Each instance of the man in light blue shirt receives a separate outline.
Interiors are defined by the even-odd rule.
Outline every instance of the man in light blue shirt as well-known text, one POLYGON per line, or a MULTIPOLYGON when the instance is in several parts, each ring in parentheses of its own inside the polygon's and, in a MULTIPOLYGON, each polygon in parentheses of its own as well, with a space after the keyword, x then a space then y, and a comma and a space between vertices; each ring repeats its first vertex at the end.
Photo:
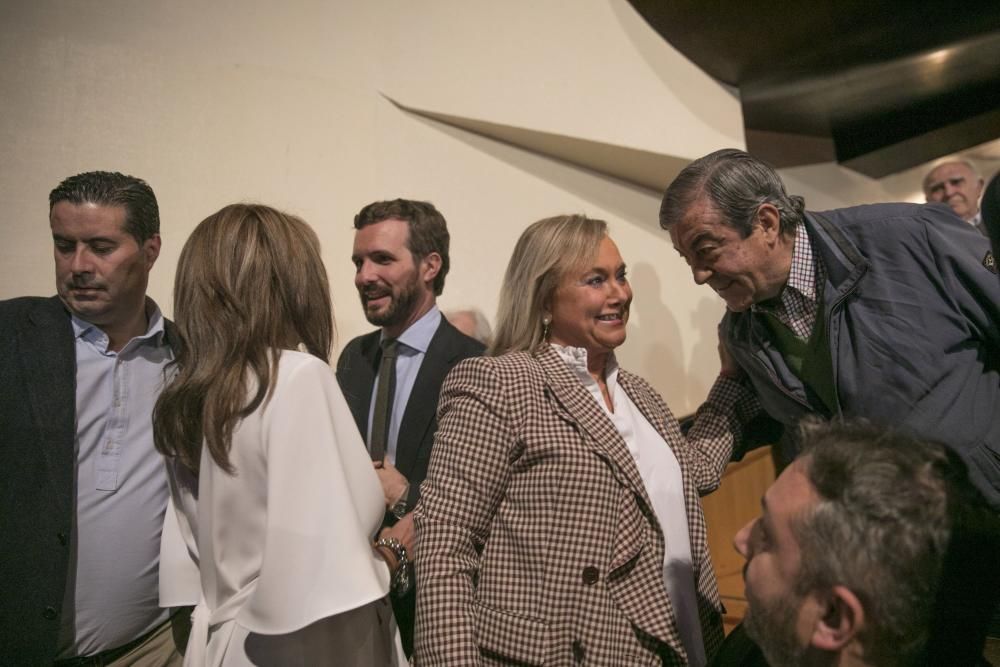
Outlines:
MULTIPOLYGON (((337 362, 337 377, 356 422, 370 451, 384 491, 387 513, 380 537, 397 538, 412 556, 413 531, 412 510, 420 496, 419 486, 426 475, 436 426, 436 411, 441 385, 449 369, 460 360, 483 353, 483 344, 459 332, 442 316, 435 303, 449 268, 449 235, 444 217, 428 202, 399 199, 368 204, 354 219, 356 231, 352 259, 356 269, 355 282, 367 320, 381 328, 349 342, 337 362), (391 392, 381 382, 381 375, 390 379, 391 392), (380 393, 386 410, 379 415, 380 393)), ((411 654, 415 599, 413 589, 392 601, 407 656, 411 654)))
POLYGON ((160 252, 158 205, 150 187, 140 179, 111 172, 88 172, 64 180, 49 196, 58 297, 24 297, 0 303, 0 446, 5 456, 0 513, 6 547, 0 554, 0 664, 110 665, 115 664, 180 665, 168 612, 158 605, 159 541, 168 494, 163 461, 153 447, 151 415, 172 357, 168 324, 146 293, 148 275, 160 252))

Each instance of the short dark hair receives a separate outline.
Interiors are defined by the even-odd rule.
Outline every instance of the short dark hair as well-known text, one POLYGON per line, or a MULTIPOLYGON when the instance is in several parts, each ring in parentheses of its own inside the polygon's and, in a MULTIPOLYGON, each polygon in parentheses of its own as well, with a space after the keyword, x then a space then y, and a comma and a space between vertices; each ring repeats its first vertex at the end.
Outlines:
POLYGON ((72 176, 62 181, 49 195, 50 211, 58 202, 67 201, 77 205, 87 203, 105 206, 124 206, 126 213, 124 230, 135 238, 139 246, 159 232, 160 223, 158 205, 152 189, 145 181, 136 177, 122 174, 118 172, 94 171, 72 176))
POLYGON ((684 168, 668 187, 662 200, 659 217, 661 227, 666 230, 682 220, 690 207, 705 197, 721 215, 723 222, 738 230, 744 239, 751 233, 756 212, 762 204, 769 203, 776 207, 780 216, 780 232, 790 236, 804 217, 805 204, 802 196, 788 195, 779 176, 771 166, 743 151, 735 149, 722 149, 700 158, 684 168))
POLYGON ((981 651, 986 625, 998 598, 996 565, 1000 556, 1000 524, 997 516, 969 480, 966 467, 956 454, 943 445, 920 440, 861 421, 828 423, 808 422, 802 426, 804 472, 819 496, 817 503, 791 524, 801 550, 801 567, 796 588, 800 595, 841 585, 854 592, 866 609, 866 623, 859 640, 871 664, 910 664, 926 658, 929 652, 981 651), (970 535, 979 551, 968 561, 970 535))
POLYGON ((433 282, 434 295, 441 295, 450 265, 448 252, 450 239, 444 216, 429 202, 400 199, 374 202, 364 207, 354 218, 354 228, 359 229, 389 219, 398 219, 408 222, 409 234, 407 246, 416 262, 432 253, 436 253, 442 258, 441 267, 433 282))

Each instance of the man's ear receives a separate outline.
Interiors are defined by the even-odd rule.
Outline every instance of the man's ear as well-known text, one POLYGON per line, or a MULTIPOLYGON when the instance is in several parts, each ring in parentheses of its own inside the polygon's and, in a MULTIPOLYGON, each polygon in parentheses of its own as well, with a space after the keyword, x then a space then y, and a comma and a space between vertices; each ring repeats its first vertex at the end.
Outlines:
POLYGON ((817 619, 810 638, 810 644, 817 649, 832 652, 842 651, 853 641, 864 627, 865 617, 864 609, 859 599, 852 591, 842 586, 835 586, 822 597, 815 600, 821 606, 822 612, 817 619))
POLYGON ((780 214, 777 208, 773 204, 765 203, 759 206, 755 215, 754 224, 759 226, 767 241, 772 242, 776 240, 780 235, 781 231, 780 226, 780 214))
POLYGON ((420 261, 421 269, 421 278, 424 283, 432 283, 441 269, 442 263, 442 257, 436 252, 431 252, 420 261))
POLYGON ((142 247, 146 262, 146 270, 149 271, 154 264, 159 254, 161 246, 161 238, 158 233, 153 235, 143 243, 143 249, 142 247))

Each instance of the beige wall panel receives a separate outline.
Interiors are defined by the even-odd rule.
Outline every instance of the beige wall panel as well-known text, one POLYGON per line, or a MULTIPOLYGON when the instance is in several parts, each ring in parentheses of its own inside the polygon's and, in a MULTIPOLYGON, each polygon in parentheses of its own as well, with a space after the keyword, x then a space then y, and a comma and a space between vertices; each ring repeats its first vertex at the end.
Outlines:
POLYGON ((662 40, 624 0, 552 0, 506 3, 483 0, 456 2, 380 3, 387 33, 406 37, 385 41, 378 46, 382 65, 378 88, 405 105, 692 158, 714 147, 744 144, 739 99, 705 74, 662 40))
MULTIPOLYGON (((629 266, 636 295, 629 341, 620 354, 624 364, 650 378, 679 415, 693 410, 704 397, 717 369, 714 327, 724 308, 708 288, 697 288, 657 224, 658 194, 403 112, 384 100, 382 92, 414 107, 687 158, 743 142, 738 100, 663 42, 623 0, 546 0, 541 2, 292 0, 281 4, 262 0, 8 0, 0 3, 0 155, 0 198, 6 205, 0 225, 0 298, 54 292, 46 196, 63 177, 89 169, 115 169, 147 178, 159 197, 163 223, 163 251, 151 278, 150 293, 170 314, 173 273, 183 241, 197 222, 227 202, 259 200, 298 213, 318 229, 331 278, 341 343, 369 328, 358 307, 349 260, 354 212, 373 199, 401 196, 433 200, 445 214, 451 227, 453 267, 441 305, 448 307, 475 304, 493 318, 501 277, 516 237, 530 221, 567 211, 606 218, 629 266)), ((889 189, 834 165, 786 171, 791 188, 817 208, 884 198, 889 189)))
POLYGON ((53 292, 50 244, 46 221, 46 194, 64 176, 96 168, 120 170, 147 178, 158 194, 163 222, 164 250, 151 278, 150 292, 170 314, 173 271, 184 238, 199 220, 229 201, 258 200, 300 213, 319 230, 332 282, 341 343, 366 329, 352 285, 351 218, 360 206, 376 198, 405 196, 433 200, 451 221, 453 266, 442 306, 477 304, 492 317, 502 273, 514 241, 526 225, 540 217, 570 211, 607 218, 632 270, 637 295, 631 339, 622 356, 625 363, 649 376, 681 413, 698 405, 715 370, 713 332, 721 307, 712 295, 692 290, 686 272, 656 224, 657 195, 567 165, 403 113, 381 98, 379 90, 433 108, 625 145, 691 156, 740 139, 737 101, 663 43, 624 2, 525 3, 515 11, 493 3, 205 2, 43 1, 5 3, 0 9, 0 91, 7 102, 0 123, 0 152, 8 158, 0 177, 0 195, 8 206, 0 235, 0 298, 53 292))

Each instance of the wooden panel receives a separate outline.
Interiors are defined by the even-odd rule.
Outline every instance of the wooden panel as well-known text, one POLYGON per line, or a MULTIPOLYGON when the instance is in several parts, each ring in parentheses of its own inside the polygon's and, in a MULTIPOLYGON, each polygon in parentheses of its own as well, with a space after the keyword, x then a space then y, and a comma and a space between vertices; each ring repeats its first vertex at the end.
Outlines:
POLYGON ((720 594, 727 611, 723 621, 727 633, 742 620, 746 607, 742 574, 744 559, 736 551, 732 543, 733 537, 745 524, 760 515, 760 499, 776 477, 769 446, 749 452, 742 461, 732 463, 728 466, 719 489, 701 500, 709 531, 709 546, 719 585, 720 594))

